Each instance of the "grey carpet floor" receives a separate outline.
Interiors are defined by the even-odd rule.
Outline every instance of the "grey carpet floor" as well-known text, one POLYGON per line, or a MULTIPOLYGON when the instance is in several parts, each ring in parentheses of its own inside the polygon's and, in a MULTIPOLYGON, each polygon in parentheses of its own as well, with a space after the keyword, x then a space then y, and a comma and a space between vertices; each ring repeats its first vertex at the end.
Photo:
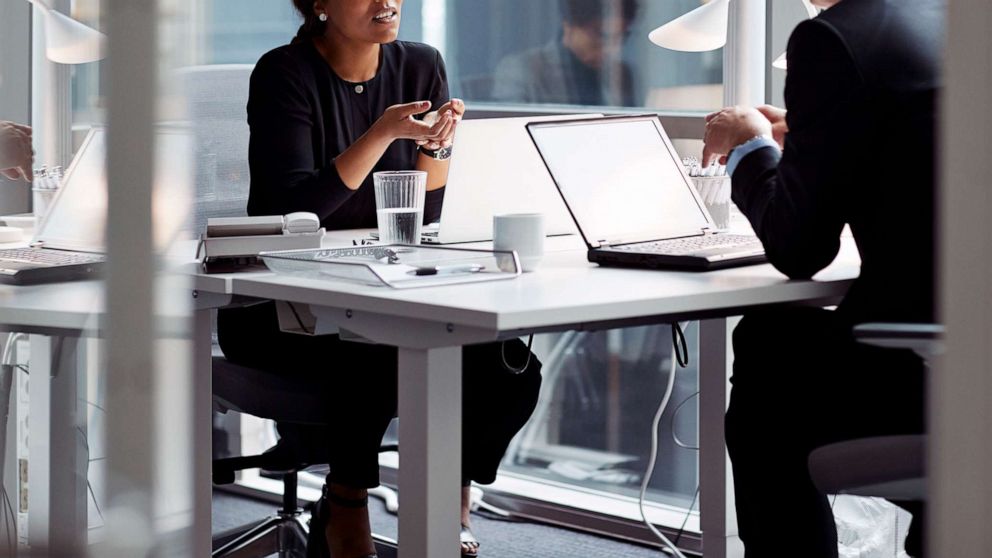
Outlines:
MULTIPOLYGON (((473 515, 474 532, 482 542, 481 556, 488 558, 578 558, 658 558, 668 556, 658 550, 583 533, 540 524, 499 521, 473 515)), ((215 491, 213 498, 213 533, 221 533, 248 523, 258 521, 272 513, 277 505, 219 491, 215 491)), ((384 505, 378 499, 370 499, 370 507, 373 529, 376 533, 395 539, 397 535, 397 518, 386 512, 384 505)))

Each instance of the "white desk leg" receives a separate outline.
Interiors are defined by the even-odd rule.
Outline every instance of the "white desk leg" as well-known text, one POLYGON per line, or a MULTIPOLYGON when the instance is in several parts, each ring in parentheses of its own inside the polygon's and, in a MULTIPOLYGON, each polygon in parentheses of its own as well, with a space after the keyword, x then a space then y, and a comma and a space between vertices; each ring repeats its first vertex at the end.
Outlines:
POLYGON ((192 415, 194 419, 192 427, 194 437, 193 446, 193 518, 192 557, 210 557, 212 542, 211 524, 212 520, 212 335, 211 309, 197 309, 194 314, 193 363, 192 415))
POLYGON ((29 443, 28 540, 32 551, 64 556, 84 556, 87 542, 87 473, 88 457, 81 431, 85 433, 85 383, 79 381, 78 366, 80 340, 76 338, 30 335, 31 349, 29 391, 29 443))
POLYGON ((399 512, 399 558, 425 558, 457 555, 460 518, 461 438, 462 390, 460 346, 425 350, 399 349, 398 398, 400 460, 399 481, 401 504, 399 512))
POLYGON ((743 556, 743 547, 738 537, 732 474, 725 441, 724 421, 728 400, 729 379, 732 360, 732 348, 730 342, 731 325, 725 317, 700 321, 699 345, 700 349, 699 374, 700 404, 699 410, 700 448, 699 466, 700 476, 700 517, 705 558, 737 558, 743 556))

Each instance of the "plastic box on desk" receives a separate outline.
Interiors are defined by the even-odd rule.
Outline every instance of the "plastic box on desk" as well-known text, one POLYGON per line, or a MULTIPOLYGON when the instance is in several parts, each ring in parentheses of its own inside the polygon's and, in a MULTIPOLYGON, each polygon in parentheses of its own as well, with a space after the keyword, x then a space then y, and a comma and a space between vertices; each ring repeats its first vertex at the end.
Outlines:
POLYGON ((274 251, 320 249, 326 230, 322 228, 312 233, 285 233, 281 234, 217 237, 202 236, 198 250, 198 257, 202 256, 203 269, 207 273, 225 273, 239 271, 262 265, 258 256, 260 252, 274 251))
POLYGON ((392 244, 329 249, 264 252, 258 255, 268 268, 275 272, 310 278, 329 280, 341 280, 367 285, 406 288, 434 286, 511 279, 518 277, 522 273, 517 252, 416 245, 392 244))
POLYGON ((320 248, 326 230, 322 228, 315 233, 304 233, 216 237, 201 237, 203 255, 208 258, 240 256, 254 256, 264 252, 320 248))

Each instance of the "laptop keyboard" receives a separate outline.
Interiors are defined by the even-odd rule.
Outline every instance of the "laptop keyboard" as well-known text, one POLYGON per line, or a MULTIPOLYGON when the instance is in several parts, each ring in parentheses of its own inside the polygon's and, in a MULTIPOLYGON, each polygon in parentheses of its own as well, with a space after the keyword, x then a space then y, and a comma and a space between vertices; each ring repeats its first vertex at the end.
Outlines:
POLYGON ((726 234, 713 234, 632 244, 609 247, 613 250, 644 253, 656 253, 668 255, 689 255, 704 251, 726 248, 736 248, 742 251, 749 250, 759 250, 763 248, 761 243, 755 236, 726 234))
POLYGON ((0 260, 55 266, 67 265, 98 263, 105 261, 105 256, 102 255, 34 248, 24 248, 22 249, 6 249, 0 250, 0 260))

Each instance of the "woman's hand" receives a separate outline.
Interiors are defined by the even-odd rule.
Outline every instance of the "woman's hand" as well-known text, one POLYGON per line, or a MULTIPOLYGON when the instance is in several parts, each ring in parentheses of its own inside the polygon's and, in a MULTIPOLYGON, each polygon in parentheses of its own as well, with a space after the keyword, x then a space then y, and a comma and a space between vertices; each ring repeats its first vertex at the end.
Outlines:
POLYGON ((432 124, 436 122, 442 115, 450 113, 456 125, 452 127, 450 134, 439 141, 432 142, 425 140, 416 141, 417 145, 422 146, 430 150, 435 150, 448 147, 452 145, 455 130, 458 122, 462 121, 465 111, 465 103, 460 99, 455 98, 446 103, 436 111, 427 114, 424 118, 425 123, 432 124))
POLYGON ((28 181, 33 180, 32 166, 34 159, 34 153, 32 147, 32 131, 30 127, 25 126, 6 121, 0 121, 0 175, 12 180, 24 179, 28 181))
POLYGON ((453 134, 455 120, 450 111, 440 115, 435 121, 430 123, 416 119, 415 115, 421 114, 429 110, 431 105, 428 100, 390 106, 373 126, 390 141, 401 139, 407 139, 414 140, 419 145, 429 144, 433 142, 439 143, 453 134))

